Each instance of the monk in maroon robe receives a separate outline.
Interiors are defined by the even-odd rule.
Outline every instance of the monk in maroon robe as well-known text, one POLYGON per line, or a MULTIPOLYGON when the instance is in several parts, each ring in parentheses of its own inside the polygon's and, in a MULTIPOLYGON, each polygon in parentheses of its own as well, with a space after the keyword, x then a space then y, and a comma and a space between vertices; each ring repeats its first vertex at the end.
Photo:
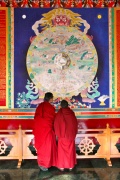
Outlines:
POLYGON ((47 171, 49 167, 54 166, 56 166, 57 151, 56 140, 55 134, 53 129, 54 127, 55 112, 55 108, 51 105, 51 103, 53 100, 53 94, 49 92, 47 93, 46 93, 44 98, 44 102, 40 103, 36 109, 34 120, 34 128, 33 132, 35 139, 35 147, 37 151, 38 160, 38 164, 41 170, 46 171, 47 171))
POLYGON ((76 162, 76 154, 75 143, 75 139, 77 132, 77 127, 78 125, 77 120, 73 111, 68 107, 68 103, 66 100, 62 100, 61 103, 61 107, 57 114, 56 115, 54 125, 55 133, 58 138, 58 155, 57 166, 60 170, 64 170, 64 168, 67 168, 71 170, 75 166, 76 162))

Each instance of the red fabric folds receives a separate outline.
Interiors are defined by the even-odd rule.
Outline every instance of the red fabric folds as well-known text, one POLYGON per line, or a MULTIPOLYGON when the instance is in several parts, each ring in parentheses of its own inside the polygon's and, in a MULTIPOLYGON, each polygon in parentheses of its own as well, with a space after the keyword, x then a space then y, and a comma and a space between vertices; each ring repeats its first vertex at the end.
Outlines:
POLYGON ((56 116, 54 125, 55 131, 55 133, 58 137, 58 154, 57 167, 62 168, 73 168, 76 163, 76 158, 75 141, 75 137, 77 133, 77 124, 78 126, 77 120, 73 111, 69 108, 61 108, 58 112, 56 116))
POLYGON ((68 140, 65 138, 59 138, 58 143, 58 152, 57 167, 60 168, 73 168, 77 162, 76 159, 76 153, 75 144, 74 140, 68 140))
POLYGON ((62 138, 71 139, 69 140, 74 140, 77 133, 77 124, 78 126, 77 120, 73 111, 68 107, 69 108, 61 108, 56 115, 55 120, 54 126, 55 130, 55 134, 59 137, 62 138))
POLYGON ((34 122, 34 128, 33 133, 35 137, 35 147, 37 151, 38 160, 38 164, 42 166, 47 167, 47 168, 52 166, 56 166, 57 150, 55 134, 53 129, 54 123, 55 113, 55 109, 51 104, 47 102, 42 102, 37 108, 35 113, 34 122))

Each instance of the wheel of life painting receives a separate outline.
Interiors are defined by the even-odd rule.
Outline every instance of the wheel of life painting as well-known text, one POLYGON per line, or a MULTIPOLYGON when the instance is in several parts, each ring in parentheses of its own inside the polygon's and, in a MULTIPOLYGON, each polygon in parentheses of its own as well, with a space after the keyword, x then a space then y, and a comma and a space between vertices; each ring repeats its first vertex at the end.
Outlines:
POLYGON ((88 87, 93 80, 96 74, 98 66, 98 59, 96 50, 91 40, 84 33, 77 29, 72 27, 59 26, 57 27, 49 28, 45 30, 38 35, 31 44, 28 50, 27 57, 27 68, 30 78, 39 89, 45 92, 49 91, 53 92, 56 97, 71 97, 72 95, 76 95, 88 87))

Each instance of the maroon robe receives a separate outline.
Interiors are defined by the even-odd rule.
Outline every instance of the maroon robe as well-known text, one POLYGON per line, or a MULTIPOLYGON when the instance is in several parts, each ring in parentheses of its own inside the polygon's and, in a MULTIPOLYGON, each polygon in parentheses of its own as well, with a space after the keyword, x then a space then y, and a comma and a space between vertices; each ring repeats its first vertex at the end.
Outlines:
POLYGON ((61 108, 56 115, 54 125, 55 133, 58 138, 58 156, 57 167, 62 168, 73 168, 75 166, 76 162, 76 156, 75 143, 75 139, 77 132, 77 127, 78 125, 77 120, 73 111, 68 107, 69 108, 61 108))
POLYGON ((34 120, 34 128, 33 133, 35 137, 35 147, 37 151, 38 161, 38 165, 48 168, 52 166, 56 166, 57 150, 55 134, 53 129, 54 125, 55 112, 55 108, 48 102, 44 102, 40 104, 39 104, 36 110, 34 120))

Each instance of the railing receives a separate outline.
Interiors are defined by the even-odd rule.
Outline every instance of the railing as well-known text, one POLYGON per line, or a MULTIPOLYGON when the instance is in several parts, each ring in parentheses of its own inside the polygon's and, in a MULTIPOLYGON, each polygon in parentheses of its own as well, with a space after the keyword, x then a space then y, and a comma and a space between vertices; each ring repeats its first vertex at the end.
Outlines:
MULTIPOLYGON (((77 159, 86 158, 105 158, 109 166, 113 166, 112 165, 110 158, 118 158, 120 157, 119 148, 118 148, 120 144, 119 142, 120 134, 120 129, 110 129, 108 123, 106 129, 78 129, 78 133, 76 137, 76 155, 77 159)), ((7 159, 18 159, 18 166, 16 167, 20 168, 22 160, 25 159, 37 159, 37 157, 35 149, 33 145, 34 143, 34 137, 32 133, 32 130, 22 130, 20 125, 18 130, 0 130, 0 160, 7 159), (9 147, 9 154, 7 154, 7 153, 9 147)))
POLYGON ((22 145, 23 147, 22 138, 22 132, 21 127, 20 125, 18 130, 0 130, 0 160, 9 159, 18 159, 18 163, 17 167, 20 168, 22 160, 22 155, 23 153, 22 148, 23 150, 22 145), (8 150, 8 148, 10 149, 9 152, 10 153, 6 155, 6 154, 8 150))
POLYGON ((84 155, 78 155, 77 153, 77 157, 78 159, 83 158, 102 158, 106 159, 109 166, 112 166, 110 159, 111 155, 111 146, 114 146, 112 141, 111 140, 111 131, 108 125, 106 129, 95 129, 79 130, 78 131, 79 134, 77 134, 76 138, 80 138, 80 140, 78 145, 80 152, 84 155), (98 148, 94 154, 94 152, 96 147, 98 147, 98 148))

